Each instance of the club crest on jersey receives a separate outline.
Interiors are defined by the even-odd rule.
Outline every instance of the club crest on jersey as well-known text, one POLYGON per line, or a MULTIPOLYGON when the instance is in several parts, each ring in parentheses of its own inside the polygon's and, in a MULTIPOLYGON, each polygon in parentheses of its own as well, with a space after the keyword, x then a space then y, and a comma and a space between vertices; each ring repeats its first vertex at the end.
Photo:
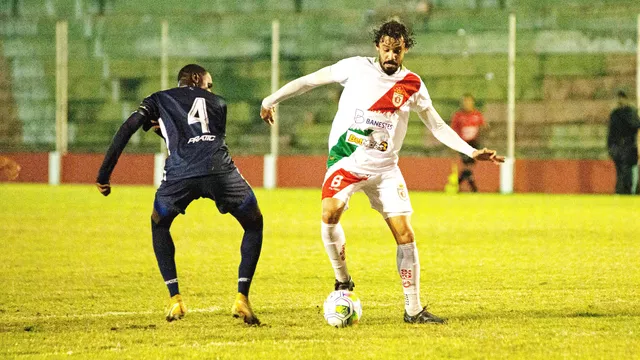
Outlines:
POLYGON ((404 184, 399 184, 397 189, 399 198, 404 201, 408 200, 408 195, 407 190, 404 184))
POLYGON ((399 107, 403 104, 404 100, 404 95, 401 89, 399 88, 395 88, 394 91, 392 98, 392 103, 395 107, 399 107))

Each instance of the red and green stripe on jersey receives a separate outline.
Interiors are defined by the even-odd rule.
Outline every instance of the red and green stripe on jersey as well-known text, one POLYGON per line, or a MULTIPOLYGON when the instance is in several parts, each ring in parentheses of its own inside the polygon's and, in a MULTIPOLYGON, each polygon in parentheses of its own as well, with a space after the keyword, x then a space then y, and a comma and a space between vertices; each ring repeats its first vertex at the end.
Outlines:
MULTIPOLYGON (((389 113, 397 111, 412 95, 419 91, 421 84, 420 78, 416 75, 412 73, 408 73, 404 78, 397 82, 380 98, 367 110, 374 112, 389 113)), ((330 150, 327 165, 327 169, 344 157, 348 157, 357 149, 358 145, 348 141, 347 137, 350 131, 366 136, 370 135, 373 130, 360 130, 351 128, 340 137, 337 142, 330 150)))
POLYGON ((396 111, 414 94, 419 91, 421 84, 420 78, 416 75, 412 73, 408 73, 403 79, 397 82, 377 101, 367 110, 384 113, 391 113, 396 111))
POLYGON ((359 145, 357 143, 357 139, 350 139, 350 137, 354 137, 360 135, 367 137, 374 131, 371 129, 364 130, 358 129, 354 129, 350 128, 348 131, 341 135, 336 144, 332 147, 330 151, 329 156, 327 163, 327 168, 330 167, 341 159, 349 156, 356 150, 359 145))

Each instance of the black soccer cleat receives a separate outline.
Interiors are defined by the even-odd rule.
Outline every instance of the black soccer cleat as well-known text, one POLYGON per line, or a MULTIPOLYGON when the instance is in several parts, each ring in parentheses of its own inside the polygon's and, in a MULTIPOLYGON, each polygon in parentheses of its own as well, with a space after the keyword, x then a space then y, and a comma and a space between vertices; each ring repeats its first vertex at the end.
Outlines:
POLYGON ((408 323, 419 324, 429 323, 440 324, 446 324, 447 320, 439 317, 427 311, 425 306, 422 311, 417 314, 413 316, 409 316, 405 310, 404 317, 404 322, 408 323))
POLYGON ((343 282, 341 282, 336 279, 335 282, 334 288, 336 291, 340 290, 344 290, 353 291, 355 285, 353 281, 350 276, 349 281, 343 282))

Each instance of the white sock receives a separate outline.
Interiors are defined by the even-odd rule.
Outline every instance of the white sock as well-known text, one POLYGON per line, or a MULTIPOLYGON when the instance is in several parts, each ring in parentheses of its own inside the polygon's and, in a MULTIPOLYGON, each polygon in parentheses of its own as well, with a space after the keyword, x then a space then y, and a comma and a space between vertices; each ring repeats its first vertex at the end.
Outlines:
POLYGON ((340 224, 326 224, 322 221, 321 229, 322 239, 327 253, 335 273, 335 277, 338 281, 345 282, 349 280, 349 275, 346 264, 346 260, 345 243, 346 243, 344 231, 340 224))
POLYGON ((405 311, 411 316, 418 314, 423 309, 420 300, 420 293, 419 289, 420 281, 420 267, 418 253, 415 242, 411 243, 398 245, 397 250, 397 262, 398 272, 401 278, 405 300, 405 311))

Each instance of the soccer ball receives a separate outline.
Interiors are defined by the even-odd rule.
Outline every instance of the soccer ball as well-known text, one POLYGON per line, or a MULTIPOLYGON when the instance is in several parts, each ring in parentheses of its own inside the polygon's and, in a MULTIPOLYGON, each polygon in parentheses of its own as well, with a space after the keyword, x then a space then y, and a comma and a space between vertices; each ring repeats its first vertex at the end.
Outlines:
POLYGON ((354 292, 343 290, 338 290, 330 293, 324 303, 324 317, 329 325, 339 328, 346 327, 356 323, 362 318, 362 308, 360 300, 354 292))

